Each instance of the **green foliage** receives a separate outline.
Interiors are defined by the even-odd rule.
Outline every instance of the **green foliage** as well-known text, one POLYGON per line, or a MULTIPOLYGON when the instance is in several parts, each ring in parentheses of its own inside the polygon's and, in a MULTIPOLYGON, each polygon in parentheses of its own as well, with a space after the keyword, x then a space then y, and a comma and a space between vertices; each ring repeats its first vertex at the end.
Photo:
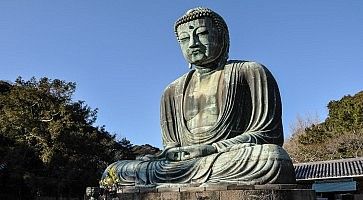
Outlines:
POLYGON ((314 124, 306 128, 305 133, 307 134, 300 135, 299 138, 300 143, 305 144, 311 144, 320 143, 338 135, 348 132, 351 132, 363 129, 363 92, 359 92, 359 93, 353 96, 344 96, 341 100, 335 101, 329 101, 328 106, 329 112, 328 117, 325 122, 315 125, 314 124))
POLYGON ((351 131, 358 130, 363 128, 363 91, 353 96, 347 95, 349 96, 344 96, 341 100, 337 101, 333 101, 329 102, 328 106, 329 110, 329 116, 325 122, 327 129, 332 131, 339 132, 351 131))
POLYGON ((322 124, 316 124, 318 125, 313 124, 305 129, 305 134, 299 135, 298 139, 301 144, 306 144, 304 145, 320 143, 332 137, 333 134, 325 128, 325 123, 320 123, 322 124))
MULTIPOLYGON (((37 81, 34 77, 27 82, 20 77, 12 85, 0 80, 0 162, 6 163, 6 169, 1 172, 0 190, 6 190, 18 193, 19 185, 24 185, 29 195, 39 194, 43 195, 72 196, 83 194, 86 186, 96 186, 103 170, 112 162, 121 159, 134 159, 136 155, 131 151, 132 145, 126 138, 116 142, 115 136, 106 131, 104 127, 97 127, 93 126, 97 116, 97 109, 92 109, 82 101, 72 101, 72 96, 76 88, 75 83, 54 79, 42 78, 37 81)), ((23 194, 27 192, 23 189, 23 194)))
POLYGON ((325 160, 363 156, 363 91, 353 96, 348 95, 337 101, 330 101, 328 105, 329 113, 327 119, 321 123, 311 123, 307 126, 299 128, 300 132, 296 130, 285 146, 288 151, 295 162, 303 162, 321 160, 325 160))

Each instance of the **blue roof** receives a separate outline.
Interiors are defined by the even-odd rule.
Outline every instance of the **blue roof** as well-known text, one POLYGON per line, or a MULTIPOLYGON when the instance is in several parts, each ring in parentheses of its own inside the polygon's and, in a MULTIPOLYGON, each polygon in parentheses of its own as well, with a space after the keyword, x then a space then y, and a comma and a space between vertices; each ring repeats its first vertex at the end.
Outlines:
POLYGON ((302 180, 310 180, 325 179, 340 178, 363 177, 363 157, 359 157, 357 158, 341 159, 337 160, 321 161, 305 163, 299 163, 294 165, 296 176, 297 181, 302 180))

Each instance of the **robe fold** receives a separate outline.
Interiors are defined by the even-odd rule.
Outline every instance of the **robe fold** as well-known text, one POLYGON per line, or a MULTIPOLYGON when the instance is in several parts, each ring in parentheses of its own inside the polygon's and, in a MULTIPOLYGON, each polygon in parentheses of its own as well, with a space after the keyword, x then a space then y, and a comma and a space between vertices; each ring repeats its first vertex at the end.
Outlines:
POLYGON ((193 133, 188 129, 184 115, 184 102, 186 89, 195 70, 193 70, 176 80, 165 89, 161 102, 161 117, 162 137, 164 148, 202 144, 214 145, 218 152, 207 156, 181 161, 158 160, 144 161, 120 161, 112 164, 106 169, 103 179, 111 174, 117 177, 118 184, 123 185, 134 184, 139 185, 186 184, 198 184, 219 182, 236 183, 250 185, 272 183, 295 183, 294 169, 291 160, 286 152, 281 147, 283 143, 282 112, 281 100, 277 84, 271 73, 263 66, 255 62, 241 61, 230 61, 223 69, 223 80, 218 89, 222 91, 222 103, 218 104, 220 112, 217 121, 212 128, 204 132, 193 133))

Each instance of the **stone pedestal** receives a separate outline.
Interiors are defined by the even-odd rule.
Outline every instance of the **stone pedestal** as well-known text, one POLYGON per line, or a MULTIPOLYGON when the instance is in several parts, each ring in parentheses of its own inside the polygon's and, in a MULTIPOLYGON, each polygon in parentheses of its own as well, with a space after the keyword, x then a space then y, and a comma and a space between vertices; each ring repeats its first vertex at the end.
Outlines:
POLYGON ((220 185, 212 185, 204 187, 173 187, 151 188, 125 187, 119 188, 117 195, 119 200, 315 200, 315 194, 314 190, 300 188, 296 185, 257 185, 253 186, 237 185, 230 185, 226 186, 220 185))

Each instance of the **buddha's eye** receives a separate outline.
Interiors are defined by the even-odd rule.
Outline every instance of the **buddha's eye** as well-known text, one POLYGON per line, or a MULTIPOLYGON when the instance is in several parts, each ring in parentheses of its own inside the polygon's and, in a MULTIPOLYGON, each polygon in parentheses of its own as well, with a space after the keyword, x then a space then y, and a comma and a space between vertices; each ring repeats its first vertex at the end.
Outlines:
POLYGON ((204 30, 206 31, 199 32, 196 34, 201 35, 208 35, 209 34, 208 30, 204 30))
POLYGON ((205 27, 201 27, 197 29, 196 32, 197 35, 208 35, 209 33, 208 29, 205 27))
POLYGON ((182 43, 183 42, 189 41, 190 37, 189 36, 187 37, 179 37, 179 39, 182 43))
POLYGON ((190 37, 189 34, 185 33, 181 33, 179 36, 179 40, 182 42, 184 42, 189 41, 190 37))

